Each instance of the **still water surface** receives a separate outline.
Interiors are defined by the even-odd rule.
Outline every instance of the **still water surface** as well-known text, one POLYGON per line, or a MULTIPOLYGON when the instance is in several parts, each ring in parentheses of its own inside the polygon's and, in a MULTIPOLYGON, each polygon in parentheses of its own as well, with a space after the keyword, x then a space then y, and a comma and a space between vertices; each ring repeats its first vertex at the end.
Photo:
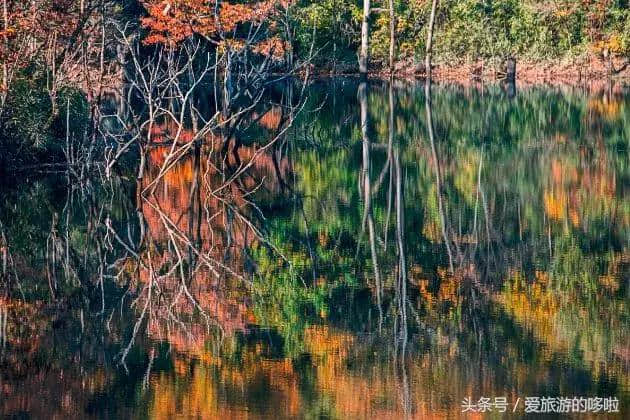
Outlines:
MULTIPOLYGON (((135 182, 132 169, 107 181, 67 182, 65 176, 32 177, 4 187, 0 207, 4 268, 0 307, 0 415, 9 418, 437 418, 461 416, 463 398, 504 397, 512 404, 521 399, 514 415, 523 416, 525 396, 617 397, 622 413, 630 410, 630 91, 617 85, 594 89, 531 87, 512 92, 496 87, 434 86, 431 101, 426 101, 424 85, 373 83, 362 85, 341 78, 312 85, 306 106, 272 148, 260 149, 256 139, 273 137, 286 116, 278 106, 266 107, 243 140, 238 159, 252 164, 229 185, 224 180, 238 165, 234 156, 221 162, 208 144, 160 175, 166 146, 152 148, 145 178, 135 182)), ((154 138, 166 137, 172 126, 157 127, 154 138)))

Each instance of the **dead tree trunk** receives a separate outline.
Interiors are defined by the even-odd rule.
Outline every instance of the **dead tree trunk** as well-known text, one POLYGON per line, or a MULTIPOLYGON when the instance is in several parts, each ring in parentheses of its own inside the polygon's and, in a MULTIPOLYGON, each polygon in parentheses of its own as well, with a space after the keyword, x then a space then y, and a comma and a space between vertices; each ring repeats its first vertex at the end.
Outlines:
POLYGON ((362 77, 365 78, 367 77, 369 56, 369 20, 371 9, 371 0, 363 0, 363 16, 361 34, 361 44, 359 56, 359 71, 362 77))
MULTIPOLYGON (((8 86, 8 64, 6 58, 3 62, 2 69, 3 72, 1 100, 0 106, 3 108, 7 96, 8 86)), ((3 0, 3 30, 4 34, 3 39, 5 51, 6 55, 9 53, 8 34, 8 19, 7 0, 3 0)))
POLYGON ((447 234, 445 210, 444 211, 442 184, 440 169, 440 164, 435 143, 435 138, 432 114, 431 82, 430 77, 427 77, 425 84, 425 105, 427 126, 433 160, 436 183, 436 190, 438 205, 438 210, 443 238, 446 248, 449 260, 449 266, 452 273, 454 269, 452 253, 449 238, 447 234))
POLYGON ((425 58, 425 70, 427 78, 431 77, 432 48, 434 24, 435 22, 435 17, 438 0, 432 0, 432 4, 430 17, 428 29, 427 34, 426 51, 425 58))
POLYGON ((394 68, 395 52, 395 27, 396 23, 394 7, 394 0, 389 0, 390 27, 390 35, 389 58, 389 65, 390 75, 393 75, 395 70, 394 68))
POLYGON ((371 155, 371 146, 369 137, 368 122, 368 110, 367 83, 364 81, 359 84, 358 96, 361 118, 362 154, 362 158, 363 162, 361 174, 363 201, 364 199, 364 212, 362 226, 362 232, 367 222, 372 262, 376 286, 377 305, 379 310, 379 332, 381 328, 383 319, 382 302, 382 288, 376 248, 376 236, 373 215, 371 198, 373 194, 370 177, 371 155))
POLYGON ((506 81, 510 83, 514 83, 515 82, 516 74, 516 61, 513 57, 509 57, 506 61, 506 81))

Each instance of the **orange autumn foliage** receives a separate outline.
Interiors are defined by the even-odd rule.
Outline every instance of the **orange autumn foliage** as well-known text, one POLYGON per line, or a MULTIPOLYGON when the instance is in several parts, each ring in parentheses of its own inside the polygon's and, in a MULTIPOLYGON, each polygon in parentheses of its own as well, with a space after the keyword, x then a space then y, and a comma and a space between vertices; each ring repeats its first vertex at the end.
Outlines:
POLYGON ((0 45, 0 62, 5 63, 16 64, 21 67, 27 64, 33 58, 43 54, 47 57, 60 54, 72 38, 73 33, 83 25, 81 14, 77 6, 69 2, 34 1, 30 2, 8 0, 6 4, 7 11, 6 20, 0 29, 0 37, 3 41, 0 45))
MULTIPOLYGON (((149 0, 143 3, 149 15, 142 19, 142 25, 151 31, 144 43, 174 45, 191 36, 197 34, 219 45, 234 45, 228 41, 237 39, 236 31, 239 26, 247 23, 260 24, 271 18, 281 9, 288 7, 290 0, 272 0, 250 1, 242 3, 232 3, 225 1, 218 2, 214 0, 149 0)), ((252 46, 255 52, 262 54, 282 55, 286 49, 285 43, 278 38, 272 37, 252 46)))
POLYGON ((593 206, 602 206, 602 211, 611 212, 616 206, 614 204, 617 181, 605 159, 597 160, 594 165, 581 167, 567 160, 555 159, 551 161, 549 185, 544 192, 543 201, 545 213, 550 219, 558 221, 568 219, 575 227, 579 227, 584 216, 593 206))
MULTIPOLYGON (((175 137, 180 145, 188 143, 196 136, 191 130, 183 129, 178 135, 178 126, 170 122, 153 125, 150 132, 153 145, 148 152, 147 171, 141 185, 142 190, 156 182, 155 191, 147 197, 139 197, 137 205, 142 211, 148 237, 152 241, 143 254, 144 265, 136 272, 132 263, 129 270, 132 289, 140 290, 152 280, 158 278, 162 300, 169 301, 168 305, 154 305, 148 329, 149 334, 153 339, 165 340, 181 351, 202 347, 208 335, 207 329, 193 319, 196 310, 200 308, 210 315, 227 335, 247 329, 247 325, 255 321, 246 289, 233 277, 246 275, 247 250, 258 245, 258 238, 252 227, 241 218, 233 215, 228 207, 248 214, 248 194, 257 189, 260 196, 268 197, 277 194, 280 188, 272 158, 267 153, 257 154, 255 147, 243 146, 237 152, 242 162, 252 162, 247 175, 222 189, 223 175, 218 168, 222 161, 213 157, 218 155, 224 140, 209 134, 198 161, 192 153, 182 157, 160 176, 175 137), (177 297, 181 286, 181 279, 177 273, 164 275, 177 259, 177 254, 169 244, 174 243, 187 250, 187 239, 196 244, 196 250, 206 258, 219 262, 226 270, 220 270, 220 277, 201 263, 191 275, 188 288, 196 300, 198 307, 189 299, 177 297), (172 318, 172 312, 191 322, 186 333, 163 321, 172 318)), ((288 159, 283 159, 277 164, 284 177, 289 170, 288 159)), ((235 166, 234 156, 230 153, 225 162, 235 166)))

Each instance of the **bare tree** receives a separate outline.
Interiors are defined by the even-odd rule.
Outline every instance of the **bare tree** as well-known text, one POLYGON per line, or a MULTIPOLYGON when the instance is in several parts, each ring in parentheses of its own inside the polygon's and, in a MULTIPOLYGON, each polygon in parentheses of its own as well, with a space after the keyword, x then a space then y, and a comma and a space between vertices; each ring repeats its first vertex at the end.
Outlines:
MULTIPOLYGON (((2 91, 0 95, 0 109, 3 109, 8 89, 8 61, 4 58, 2 66, 2 85, 1 87, 2 91)), ((9 47, 8 38, 8 13, 7 0, 3 0, 3 33, 4 31, 3 40, 5 53, 8 52, 9 47)))
POLYGON ((432 48, 433 46, 433 32, 434 28, 436 11, 438 3, 438 0, 432 0, 431 12, 428 26, 427 35, 426 47, 425 62, 425 70, 427 78, 431 79, 432 48))
POLYGON ((364 205, 363 214, 362 233, 367 225, 369 238, 370 250, 375 280, 377 303, 379 311, 379 331, 383 322, 382 295, 381 297, 383 287, 381 279, 376 247, 376 236, 372 205, 372 185, 370 177, 371 161, 370 151, 372 146, 369 137, 368 118, 367 84, 365 81, 359 84, 358 93, 358 98, 360 107, 361 123, 362 147, 362 156, 363 162, 360 177, 364 205))
POLYGON ((396 46, 395 41, 396 19, 394 5, 394 0, 389 0, 389 13, 390 17, 389 22, 390 35, 389 56, 389 65, 390 75, 393 75, 395 70, 394 66, 395 56, 395 48, 396 46))
POLYGON ((361 44, 359 56, 359 71, 362 77, 367 77, 369 62, 369 22, 371 11, 371 0, 363 0, 363 12, 361 32, 361 44))
POLYGON ((389 12, 390 45, 389 46, 389 70, 392 75, 394 71, 395 47, 395 27, 396 21, 395 17, 394 0, 388 0, 388 8, 375 8, 371 7, 371 0, 363 0, 363 10, 361 32, 361 44, 358 57, 359 63, 359 72, 362 77, 365 78, 369 70, 369 41, 370 29, 369 20, 372 13, 389 12))
POLYGON ((444 208, 443 200, 442 179, 440 166, 435 139, 432 111, 431 81, 430 76, 430 70, 429 75, 425 82, 425 103, 427 126, 432 155, 433 159, 436 184, 436 191, 441 228, 444 241, 449 259, 449 266, 452 273, 454 268, 453 261, 453 257, 449 237, 447 233, 445 209, 444 208))

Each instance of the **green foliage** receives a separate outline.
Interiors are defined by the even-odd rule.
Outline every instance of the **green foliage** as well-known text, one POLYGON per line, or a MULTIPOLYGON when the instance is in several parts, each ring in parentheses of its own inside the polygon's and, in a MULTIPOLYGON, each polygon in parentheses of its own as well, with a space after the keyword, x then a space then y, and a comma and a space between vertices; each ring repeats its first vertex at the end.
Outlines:
POLYGON ((47 88, 45 70, 32 66, 20 73, 10 88, 4 108, 0 116, 0 150, 5 167, 39 161, 53 161, 63 150, 67 134, 73 139, 81 138, 88 128, 89 116, 89 106, 84 94, 78 88, 66 87, 52 96, 47 88), (71 126, 66 127, 68 120, 71 126))
POLYGON ((304 281, 300 276, 305 273, 304 266, 309 257, 300 252, 292 251, 286 244, 287 240, 280 235, 279 242, 285 246, 286 261, 264 247, 260 247, 254 250, 254 255, 258 265, 258 271, 253 284, 254 301, 255 301, 254 313, 261 326, 268 327, 277 327, 284 340, 284 350, 286 354, 293 356, 303 352, 304 339, 303 334, 314 314, 327 312, 324 289, 316 286, 304 287, 304 281))
POLYGON ((476 0, 467 0, 445 5, 441 35, 436 37, 436 43, 438 51, 455 56, 466 56, 473 59, 493 57, 501 57, 526 51, 533 43, 537 28, 537 21, 518 0, 502 0, 490 2, 484 2, 476 0))
POLYGON ((349 0, 323 0, 319 1, 307 0, 301 0, 292 9, 296 31, 294 47, 298 56, 303 57, 308 56, 312 45, 315 51, 321 51, 316 60, 316 64, 323 66, 332 66, 336 64, 354 66, 356 61, 355 51, 359 43, 359 28, 361 20, 361 11, 355 1, 349 0))
MULTIPOLYGON (((436 60, 450 61, 501 59, 511 55, 531 60, 544 60, 578 56, 591 52, 600 54, 604 48, 617 55, 630 56, 630 13, 626 0, 580 2, 561 0, 546 1, 528 0, 446 0, 439 2, 434 39, 436 60)), ((295 8, 298 46, 302 52, 315 36, 322 64, 335 60, 350 62, 356 61, 356 50, 360 40, 361 2, 326 0, 299 2, 295 8)), ((424 56, 426 32, 431 2, 420 0, 395 0, 397 57, 420 59, 424 56)), ((370 55, 374 64, 387 62, 389 46, 389 12, 371 13, 370 55)), ((388 8, 387 1, 373 1, 373 8, 388 8)))
POLYGON ((25 147, 44 148, 50 141, 47 130, 52 108, 51 101, 45 90, 45 78, 28 78, 24 77, 17 80, 11 87, 1 122, 3 130, 3 143, 12 142, 19 150, 25 147))

